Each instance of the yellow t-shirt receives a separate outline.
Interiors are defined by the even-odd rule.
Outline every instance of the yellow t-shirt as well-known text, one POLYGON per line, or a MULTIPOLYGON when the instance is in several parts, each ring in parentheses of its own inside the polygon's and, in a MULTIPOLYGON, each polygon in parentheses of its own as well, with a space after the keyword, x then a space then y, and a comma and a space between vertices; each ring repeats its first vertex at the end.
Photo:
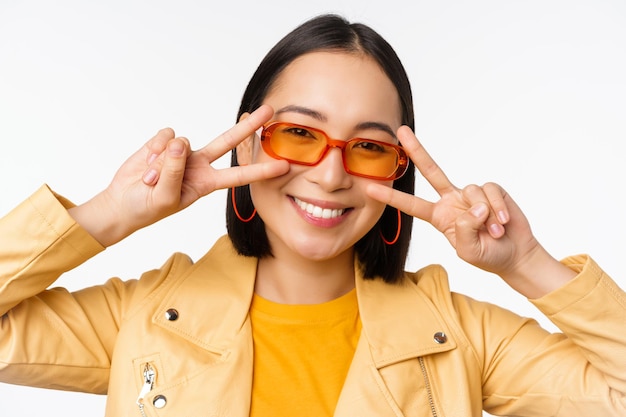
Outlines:
POLYGON ((356 291, 352 291, 327 303, 312 305, 288 305, 275 303, 254 295, 250 313, 252 323, 254 346, 254 368, 251 411, 251 417, 287 416, 310 417, 332 416, 353 356, 361 330, 361 323, 359 318, 356 291))

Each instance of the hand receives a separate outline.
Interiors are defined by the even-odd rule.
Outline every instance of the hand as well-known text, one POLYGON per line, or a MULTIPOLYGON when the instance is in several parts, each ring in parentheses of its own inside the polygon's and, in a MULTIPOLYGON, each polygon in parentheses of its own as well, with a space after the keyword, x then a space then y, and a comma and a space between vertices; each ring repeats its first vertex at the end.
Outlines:
MULTIPOLYGON (((485 270, 499 275, 520 292, 533 296, 550 291, 554 286, 542 285, 542 290, 529 289, 527 284, 519 281, 532 280, 537 269, 548 266, 554 269, 561 270, 533 236, 529 223, 520 209, 506 191, 497 184, 489 183, 482 186, 470 185, 460 189, 453 185, 443 171, 434 161, 408 127, 404 126, 398 130, 398 138, 419 171, 433 187, 441 198, 436 202, 430 202, 418 197, 378 184, 371 184, 367 191, 369 196, 397 208, 410 215, 428 222, 445 235, 448 240, 455 249, 459 257, 473 265, 485 270)), ((554 285, 560 285, 572 276, 562 271, 567 277, 554 285)))
POLYGON ((139 229, 186 208, 198 199, 216 190, 238 186, 284 174, 290 169, 287 161, 279 161, 220 169, 215 169, 211 164, 252 134, 274 114, 270 106, 262 106, 243 120, 201 149, 192 152, 188 139, 177 137, 172 129, 162 129, 139 150, 126 161, 117 172, 109 186, 101 193, 85 204, 70 210, 70 214, 100 242, 105 246, 110 245, 139 229))

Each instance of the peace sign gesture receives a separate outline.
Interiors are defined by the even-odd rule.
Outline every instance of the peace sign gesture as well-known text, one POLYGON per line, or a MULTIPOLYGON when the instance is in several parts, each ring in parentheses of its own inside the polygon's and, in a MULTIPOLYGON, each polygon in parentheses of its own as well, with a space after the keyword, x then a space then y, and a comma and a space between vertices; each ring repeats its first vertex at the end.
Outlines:
MULTIPOLYGON (((536 271, 548 265, 554 269, 562 269, 554 263, 558 263, 542 248, 533 235, 528 221, 518 206, 503 188, 494 183, 488 183, 481 186, 471 185, 459 188, 452 184, 446 175, 407 126, 402 126, 397 133, 398 138, 409 156, 422 175, 431 185, 441 198, 437 202, 430 202, 418 197, 378 184, 371 184, 367 191, 369 196, 394 207, 412 216, 428 222, 445 235, 460 258, 477 267, 498 274, 517 290, 528 295, 537 295, 536 288, 530 291, 518 281, 532 279, 536 271)), ((555 287, 551 285, 542 287, 541 294, 555 287)), ((564 280, 560 280, 556 285, 561 285, 564 280)), ((571 273, 566 273, 568 279, 571 273)))
POLYGON ((120 167, 108 187, 85 204, 69 210, 71 215, 95 238, 106 247, 113 244, 137 230, 164 218, 187 207, 200 198, 218 189, 244 185, 256 181, 281 175, 289 171, 289 163, 279 160, 256 164, 218 169, 212 166, 213 162, 234 148, 272 117, 274 111, 268 106, 262 106, 257 110, 199 150, 191 150, 189 142, 185 137, 177 137, 172 129, 162 129, 120 167))

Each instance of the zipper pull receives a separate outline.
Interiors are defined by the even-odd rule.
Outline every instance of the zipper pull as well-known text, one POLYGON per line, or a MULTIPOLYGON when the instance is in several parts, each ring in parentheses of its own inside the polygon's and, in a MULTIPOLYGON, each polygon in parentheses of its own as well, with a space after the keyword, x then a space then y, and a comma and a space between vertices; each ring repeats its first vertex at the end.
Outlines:
POLYGON ((143 373, 144 383, 138 397, 136 401, 142 415, 145 416, 144 408, 145 404, 143 402, 146 395, 152 390, 155 380, 156 374, 150 363, 146 363, 144 367, 143 373))

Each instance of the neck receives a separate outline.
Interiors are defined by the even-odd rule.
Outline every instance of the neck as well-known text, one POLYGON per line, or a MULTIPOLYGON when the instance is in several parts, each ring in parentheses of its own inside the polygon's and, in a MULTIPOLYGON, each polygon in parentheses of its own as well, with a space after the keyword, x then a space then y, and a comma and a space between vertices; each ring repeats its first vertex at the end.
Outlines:
POLYGON ((274 257, 267 257, 259 260, 255 285, 255 291, 259 296, 274 302, 286 304, 320 304, 338 298, 353 289, 355 285, 354 268, 354 251, 350 249, 331 259, 323 260, 313 260, 294 257, 292 253, 284 257, 279 253, 274 253, 274 257))

